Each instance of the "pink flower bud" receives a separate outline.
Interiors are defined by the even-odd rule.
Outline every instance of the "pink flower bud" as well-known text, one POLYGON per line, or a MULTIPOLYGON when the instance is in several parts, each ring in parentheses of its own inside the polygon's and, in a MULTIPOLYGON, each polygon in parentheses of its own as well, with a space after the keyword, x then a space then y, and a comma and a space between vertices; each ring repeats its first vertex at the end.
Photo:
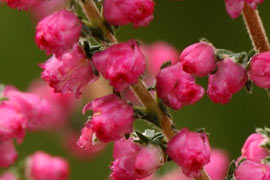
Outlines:
POLYGON ((200 99, 201 99, 204 93, 204 89, 200 86, 196 84, 195 79, 193 76, 183 71, 180 63, 177 63, 177 64, 167 67, 161 70, 156 77, 156 83, 157 93, 160 98, 164 101, 164 103, 174 109, 179 109, 184 106, 186 105, 193 104, 199 100, 200 99))
POLYGON ((236 63, 232 60, 228 58, 227 58, 222 61, 217 63, 217 71, 216 73, 209 76, 208 83, 208 95, 211 100, 216 103, 218 103, 225 104, 229 102, 233 94, 234 94, 241 90, 241 89, 245 84, 248 78, 247 75, 246 70, 240 65, 236 63))
POLYGON ((214 70, 216 66, 215 59, 214 49, 212 45, 205 42, 199 42, 189 46, 183 50, 180 56, 180 61, 182 65, 184 71, 188 73, 193 74, 199 77, 202 77, 207 75, 214 70))
MULTIPOLYGON (((106 96, 96 99, 89 103, 84 107, 83 112, 84 114, 88 110, 92 109, 94 113, 90 121, 86 124, 86 128, 92 129, 98 139, 102 142, 107 142, 117 140, 127 134, 131 133, 133 129, 133 110, 131 106, 122 100, 118 96, 111 94, 106 96)), ((91 135, 87 129, 83 129, 81 139, 80 137, 83 147, 88 145, 84 145, 83 141, 85 138, 88 142, 89 133, 91 135)))
POLYGON ((134 27, 147 26, 153 18, 154 8, 154 4, 153 0, 131 0, 133 1, 127 0, 104 0, 103 6, 104 8, 103 14, 105 19, 111 24, 114 25, 126 25, 130 23, 132 23, 134 27))
POLYGON ((142 46, 142 50, 146 57, 147 61, 148 68, 149 70, 153 75, 154 77, 160 70, 160 68, 163 64, 164 63, 170 60, 173 63, 171 64, 175 64, 178 60, 179 55, 176 49, 169 44, 165 42, 156 42, 150 45, 144 45, 142 46))
POLYGON ((4 102, 14 107, 19 112, 25 116, 27 120, 27 128, 31 130, 35 130, 47 120, 48 116, 52 111, 51 107, 47 100, 43 99, 32 93, 27 93, 21 92, 16 89, 12 87, 8 86, 5 90, 4 94, 8 99, 9 100, 4 102))
POLYGON ((36 5, 42 2, 44 0, 1 0, 6 3, 7 3, 7 5, 11 8, 17 9, 20 10, 27 10, 35 5, 36 5))
POLYGON ((12 106, 4 103, 0 104, 0 142, 9 140, 16 137, 18 142, 22 142, 23 138, 24 138, 26 125, 27 121, 25 116, 16 110, 13 106, 12 106))
POLYGON ((242 148, 241 152, 243 157, 249 160, 256 162, 261 163, 261 162, 266 156, 270 156, 270 154, 267 150, 267 149, 261 147, 262 144, 266 141, 267 141, 267 138, 258 133, 252 133, 247 139, 243 147, 242 148))
POLYGON ((67 180, 69 175, 69 166, 66 160, 62 159, 64 158, 50 156, 50 155, 43 152, 37 151, 39 152, 36 152, 27 159, 26 168, 26 173, 28 177, 34 180, 67 180))
POLYGON ((270 88, 270 52, 262 52, 264 53, 260 53, 253 57, 250 63, 250 69, 248 72, 249 76, 253 83, 262 88, 270 88))
POLYGON ((0 167, 2 168, 6 168, 8 167, 15 162, 18 156, 14 145, 12 141, 13 140, 8 140, 10 141, 0 141, 0 167))
POLYGON ((111 85, 118 91, 123 91, 127 87, 132 84, 136 83, 140 75, 144 72, 145 68, 145 59, 139 47, 138 43, 134 40, 130 40, 130 41, 113 45, 101 52, 95 53, 93 57, 93 61, 95 65, 98 70, 105 78, 109 80, 111 85))
POLYGON ((244 0, 225 0, 225 4, 227 12, 231 17, 232 18, 234 19, 238 17, 242 12, 244 5, 244 0))
POLYGON ((111 167, 112 171, 111 178, 114 180, 130 180, 141 179, 149 176, 162 165, 163 161, 163 156, 161 150, 151 145, 145 147, 141 145, 135 143, 130 139, 123 138, 115 142, 113 156, 115 160, 113 162, 111 167))
POLYGON ((75 97, 79 98, 81 93, 81 89, 89 83, 91 83, 98 79, 94 72, 92 63, 87 59, 82 50, 80 46, 76 44, 71 51, 62 54, 57 57, 55 55, 53 56, 43 64, 41 64, 41 68, 45 71, 42 72, 42 78, 49 83, 49 85, 53 88, 55 92, 62 93, 75 93, 75 97))
POLYGON ((63 94, 55 93, 53 89, 54 88, 49 87, 45 82, 41 81, 35 81, 31 84, 30 88, 30 92, 42 98, 47 100, 51 107, 51 113, 47 115, 46 121, 42 123, 40 127, 38 127, 38 129, 45 130, 59 130, 57 129, 63 127, 68 124, 68 119, 74 111, 78 106, 78 102, 76 98, 75 98, 73 94, 63 94))
POLYGON ((209 163, 204 166, 206 167, 204 167, 206 171, 211 178, 213 180, 224 180, 227 174, 227 172, 229 164, 229 159, 227 154, 225 151, 217 149, 213 149, 211 152, 210 162, 209 163))
POLYGON ((0 176, 0 180, 17 180, 17 178, 13 173, 9 172, 6 172, 0 176))
POLYGON ((39 22, 36 28, 36 32, 35 39, 37 44, 40 49, 45 50, 47 54, 56 53, 61 53, 66 50, 72 48, 74 44, 78 42, 82 26, 80 21, 79 20, 76 15, 75 15, 71 12, 66 10, 63 10, 56 12, 46 17, 39 22))
POLYGON ((200 171, 203 167, 205 165, 210 162, 210 159, 211 151, 210 147, 206 133, 202 132, 200 133, 192 132, 185 128, 183 128, 180 132, 169 141, 167 151, 168 154, 174 162, 180 166, 181 166, 183 172, 187 177, 194 178, 199 177, 201 176, 200 171))
POLYGON ((269 180, 270 178, 270 168, 262 164, 254 162, 249 160, 245 160, 244 162, 240 164, 240 165, 236 170, 234 174, 236 180, 269 180))

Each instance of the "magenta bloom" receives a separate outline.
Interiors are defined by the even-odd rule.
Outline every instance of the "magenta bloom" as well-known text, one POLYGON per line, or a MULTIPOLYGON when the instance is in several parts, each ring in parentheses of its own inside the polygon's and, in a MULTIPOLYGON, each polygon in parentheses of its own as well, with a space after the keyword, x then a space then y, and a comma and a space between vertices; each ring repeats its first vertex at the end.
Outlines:
POLYGON ((255 162, 249 160, 245 160, 244 162, 240 164, 240 165, 236 170, 234 174, 236 180, 269 180, 270 178, 270 168, 265 165, 255 162))
POLYGON ((270 88, 270 52, 262 52, 264 53, 260 53, 253 57, 250 64, 250 69, 248 72, 249 76, 253 83, 262 88, 270 88))
POLYGON ((241 89, 245 84, 248 78, 247 75, 246 70, 240 65, 236 63, 231 59, 227 58, 222 61, 217 63, 217 71, 216 73, 209 76, 208 83, 208 95, 211 100, 216 103, 218 103, 225 104, 229 102, 233 94, 234 94, 241 90, 241 89))
POLYGON ((65 10, 61 10, 50 15, 41 20, 36 27, 36 32, 35 39, 37 44, 39 48, 45 51, 49 54, 54 53, 61 53, 66 50, 72 48, 74 44, 78 42, 79 39, 82 26, 80 20, 72 12, 65 10))
POLYGON ((180 56, 180 61, 182 65, 184 71, 188 73, 193 74, 199 77, 202 77, 207 75, 214 70, 216 66, 215 59, 214 49, 213 46, 205 42, 200 42, 192 44, 183 50, 180 56))
POLYGON ((0 176, 0 180, 17 180, 17 178, 13 173, 9 172, 6 172, 0 176))
POLYGON ((50 155, 43 152, 37 151, 39 152, 36 152, 27 159, 26 168, 26 173, 28 177, 34 180, 67 180, 69 175, 69 166, 66 160, 62 159, 64 158, 50 156, 50 155))
POLYGON ((132 84, 136 83, 140 75, 144 72, 145 68, 145 60, 144 56, 141 51, 138 44, 135 40, 130 40, 130 41, 113 45, 101 52, 95 53, 93 57, 93 61, 95 65, 98 70, 105 78, 109 80, 111 85, 118 91, 123 91, 127 87, 132 84))
POLYGON ((153 0, 104 0, 103 6, 104 8, 103 14, 106 21, 113 25, 126 25, 130 23, 132 23, 134 27, 147 26, 153 19, 154 8, 154 4, 153 0))
POLYGON ((23 138, 24 138, 26 125, 27 121, 26 117, 17 110, 17 109, 10 105, 3 103, 1 104, 0 105, 0 142, 9 140, 13 138, 16 138, 18 142, 22 142, 23 138))
POLYGON ((36 5, 43 2, 43 0, 1 0, 6 3, 7 3, 7 5, 11 8, 17 9, 20 10, 27 10, 35 5, 36 5))
POLYGON ((4 97, 5 95, 8 99, 9 100, 4 102, 14 107, 19 112, 25 116, 27 120, 27 125, 26 127, 31 130, 35 130, 47 120, 48 116, 52 111, 51 107, 47 100, 43 99, 32 93, 27 93, 21 92, 16 89, 12 87, 9 86, 5 89, 4 93, 4 97))
POLYGON ((170 156, 173 161, 181 167, 183 172, 187 177, 194 178, 199 177, 201 176, 200 171, 203 167, 205 165, 210 162, 210 159, 211 151, 210 147, 206 133, 200 133, 192 132, 185 128, 183 128, 180 132, 169 141, 167 151, 168 155, 170 156))
POLYGON ((89 83, 94 82, 98 77, 94 74, 93 66, 89 59, 87 59, 82 50, 80 46, 76 44, 71 51, 62 54, 57 57, 55 55, 53 56, 43 64, 40 65, 44 71, 42 73, 42 78, 53 88, 55 92, 62 93, 74 93, 77 98, 81 95, 81 89, 89 83))
POLYGON ((178 60, 179 53, 177 51, 174 47, 169 44, 165 42, 156 42, 150 45, 144 45, 142 46, 142 50, 146 57, 148 67, 147 67, 149 70, 153 75, 154 77, 160 70, 160 66, 161 68, 162 64, 170 60, 173 63, 171 64, 175 64, 178 60))
POLYGON ((15 162, 18 156, 17 152, 16 151, 15 147, 12 141, 13 140, 9 140, 7 141, 0 141, 0 167, 2 168, 6 168, 8 167, 15 162))
POLYGON ((211 153, 210 162, 204 166, 205 169, 208 174, 211 178, 213 180, 224 180, 227 174, 227 172, 229 164, 229 159, 227 154, 225 151, 218 149, 212 149, 211 153))
POLYGON ((123 138, 115 142, 113 156, 114 160, 111 167, 112 172, 110 177, 114 180, 133 180, 145 178, 149 176, 154 172, 161 166, 163 162, 163 158, 161 150, 151 145, 145 147, 133 142, 131 139, 123 138))
POLYGON ((252 133, 247 139, 243 147, 242 148, 241 152, 243 157, 249 160, 260 163, 265 157, 270 155, 270 154, 267 150, 267 149, 261 147, 261 145, 267 141, 267 138, 262 135, 258 133, 252 133))
MULTIPOLYGON (((128 104, 122 100, 118 96, 111 94, 106 96, 96 99, 89 103, 84 107, 83 112, 84 114, 88 110, 92 109, 94 113, 90 121, 84 126, 93 130, 97 138, 102 142, 107 142, 117 140, 127 134, 131 133, 133 129, 133 108, 128 104)), ((79 144, 84 147, 85 146, 87 147, 88 145, 84 143, 85 140, 88 141, 90 140, 89 134, 89 130, 83 129, 81 138, 80 139, 79 144)))
POLYGON ((156 77, 156 83, 157 93, 160 98, 164 101, 164 103, 174 109, 179 109, 184 106, 186 105, 193 104, 199 100, 200 99, 201 99, 204 93, 204 89, 200 86, 196 84, 195 79, 193 76, 183 71, 180 63, 177 63, 177 64, 167 67, 161 70, 156 77))
POLYGON ((231 18, 235 19, 236 18, 242 13, 244 6, 245 3, 249 4, 248 5, 254 9, 256 9, 258 4, 260 4, 264 2, 264 0, 225 0, 225 4, 227 12, 231 17, 231 18))

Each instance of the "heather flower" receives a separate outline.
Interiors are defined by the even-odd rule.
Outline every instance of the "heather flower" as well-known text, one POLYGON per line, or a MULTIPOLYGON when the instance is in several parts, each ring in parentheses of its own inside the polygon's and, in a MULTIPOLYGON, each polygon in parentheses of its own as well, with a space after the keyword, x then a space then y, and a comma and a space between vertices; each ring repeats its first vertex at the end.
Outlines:
POLYGON ((6 168, 8 167, 15 162, 18 156, 14 145, 12 141, 13 140, 9 140, 7 141, 0 141, 0 167, 2 168, 6 168))
POLYGON ((123 138, 115 142, 113 155, 114 159, 111 168, 112 172, 110 177, 114 180, 133 180, 145 178, 149 176, 163 164, 163 158, 162 153, 160 149, 151 145, 147 146, 143 146, 133 142, 131 139, 123 138))
POLYGON ((39 22, 36 28, 36 32, 35 39, 37 44, 40 49, 44 50, 47 54, 51 54, 52 53, 57 54, 61 53, 66 50, 70 49, 74 46, 73 45, 77 43, 79 39, 82 26, 80 21, 79 20, 76 15, 75 15, 71 12, 66 10, 63 10, 56 12, 46 17, 39 22))
POLYGON ((50 155, 43 152, 37 151, 39 152, 36 152, 27 159, 26 166, 26 173, 28 177, 34 180, 67 180, 69 175, 69 166, 66 160, 62 159, 64 158, 50 156, 50 155))
POLYGON ((196 178, 201 176, 200 171, 203 167, 205 165, 210 162, 210 159, 211 151, 210 147, 206 133, 202 132, 196 133, 197 132, 192 132, 185 128, 183 128, 180 132, 175 135, 168 143, 167 152, 171 159, 182 168, 183 173, 188 177, 192 178, 196 178))
POLYGON ((103 14, 106 21, 113 25, 126 25, 130 23, 132 23, 134 27, 147 26, 153 19, 154 8, 154 4, 153 0, 131 0, 133 1, 127 0, 104 0, 103 5, 104 9, 103 14))
POLYGON ((26 125, 27 121, 26 117, 18 111, 17 110, 17 109, 10 105, 3 103, 1 103, 0 106, 0 118, 1 116, 0 123, 0 142, 9 140, 13 138, 16 138, 18 142, 22 142, 23 138, 24 138, 26 125))
POLYGON ((105 78, 109 80, 111 85, 118 91, 122 91, 128 86, 136 83, 140 75, 144 72, 145 68, 145 59, 139 47, 138 43, 134 40, 130 40, 130 41, 113 45, 101 52, 95 53, 93 57, 93 61, 95 66, 98 70, 105 78))
POLYGON ((47 100, 43 99, 32 93, 29 93, 21 92, 14 88, 9 86, 8 85, 5 89, 4 94, 8 99, 9 100, 4 103, 12 106, 19 112, 25 116, 27 120, 27 123, 26 127, 31 130, 35 130, 46 121, 47 121, 48 116, 52 111, 51 107, 47 100))
POLYGON ((238 166, 234 174, 235 179, 238 180, 269 180, 270 178, 270 168, 265 165, 253 161, 247 160, 246 160, 239 165, 241 166, 238 166))
POLYGON ((17 180, 17 178, 13 173, 9 172, 7 172, 3 173, 0 177, 0 180, 17 180))
POLYGON ((249 160, 256 162, 261 163, 261 161, 265 158, 270 155, 270 153, 265 148, 261 147, 268 139, 262 135, 258 133, 254 133, 250 135, 245 142, 244 146, 242 148, 241 152, 243 157, 249 160))
POLYGON ((258 4, 260 4, 264 2, 264 0, 225 0, 225 4, 227 12, 231 17, 231 18, 235 19, 236 18, 242 13, 244 6, 245 3, 249 5, 251 8, 256 9, 258 4))
POLYGON ((212 149, 211 153, 210 162, 204 166, 205 169, 208 174, 211 178, 213 180, 224 180, 227 174, 227 172, 229 164, 229 159, 227 154, 225 151, 218 149, 212 149))
POLYGON ((81 93, 81 89, 89 83, 94 82, 98 78, 94 72, 93 66, 89 59, 87 59, 82 50, 80 46, 76 44, 71 51, 66 52, 58 56, 53 56, 43 64, 41 66, 43 70, 42 74, 42 78, 53 88, 55 92, 62 93, 75 93, 75 97, 79 97, 81 93))
POLYGON ((201 99, 204 93, 204 89, 200 86, 196 84, 195 79, 193 76, 183 71, 180 63, 177 63, 177 64, 167 67, 163 69, 157 74, 156 79, 156 85, 158 97, 162 99, 165 104, 174 109, 179 109, 184 106, 186 105, 193 104, 199 100, 200 99, 201 99))
POLYGON ((83 112, 91 109, 94 113, 90 121, 88 121, 85 127, 82 131, 82 134, 79 141, 79 145, 83 147, 90 146, 86 143, 91 143, 91 139, 89 135, 92 135, 88 129, 92 129, 98 139, 102 142, 107 142, 117 140, 127 134, 131 133, 133 129, 133 108, 128 104, 122 100, 118 96, 111 94, 106 96, 96 99, 89 103, 84 107, 83 112))
POLYGON ((213 102, 218 103, 225 104, 229 102, 233 94, 234 94, 241 90, 241 89, 245 84, 248 78, 247 79, 247 74, 245 69, 239 64, 235 63, 232 59, 228 58, 224 59, 224 60, 217 63, 217 71, 215 74, 211 74, 209 77, 208 82, 208 90, 207 92, 209 97, 213 102))
POLYGON ((256 84, 258 86, 262 88, 270 88, 270 52, 264 52, 258 54, 251 59, 250 66, 248 73, 252 82, 256 84))
POLYGON ((142 50, 144 54, 146 57, 148 67, 147 67, 153 76, 157 76, 156 75, 160 70, 160 68, 163 64, 164 63, 168 61, 171 61, 172 64, 175 64, 178 60, 179 55, 177 51, 174 47, 169 44, 165 42, 156 42, 150 45, 144 45, 142 46, 142 50))
POLYGON ((205 42, 200 42, 192 44, 183 50, 180 56, 180 61, 182 65, 184 71, 188 73, 193 74, 199 77, 202 77, 207 75, 214 70, 216 66, 215 59, 214 48, 212 45, 205 42))
POLYGON ((1 0, 6 3, 7 3, 7 5, 11 8, 17 9, 20 10, 27 10, 32 7, 36 5, 38 5, 38 4, 43 2, 43 0, 1 0))

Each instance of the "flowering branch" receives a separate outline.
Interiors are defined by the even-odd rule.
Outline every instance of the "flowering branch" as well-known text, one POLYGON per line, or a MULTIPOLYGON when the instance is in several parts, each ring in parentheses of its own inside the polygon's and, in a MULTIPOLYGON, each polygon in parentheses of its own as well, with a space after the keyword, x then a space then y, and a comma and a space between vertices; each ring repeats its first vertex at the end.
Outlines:
POLYGON ((260 52, 269 51, 270 49, 269 43, 263 26, 261 19, 257 10, 252 9, 249 5, 245 4, 244 6, 243 13, 243 17, 248 30, 249 35, 253 44, 254 48, 260 52))

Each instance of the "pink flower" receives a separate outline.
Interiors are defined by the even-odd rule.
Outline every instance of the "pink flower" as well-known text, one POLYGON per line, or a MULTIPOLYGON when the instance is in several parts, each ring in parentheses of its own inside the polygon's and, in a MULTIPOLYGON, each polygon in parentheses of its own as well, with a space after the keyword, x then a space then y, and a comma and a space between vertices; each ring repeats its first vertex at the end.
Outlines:
POLYGON ((39 22, 36 28, 36 32, 35 39, 37 44, 40 49, 45 50, 47 54, 55 53, 59 54, 66 50, 71 49, 75 43, 77 43, 79 39, 82 26, 80 21, 79 20, 76 15, 75 15, 71 12, 66 10, 62 10, 57 12, 56 12, 46 17, 39 22))
POLYGON ((267 149, 261 147, 261 145, 267 141, 267 138, 262 135, 258 133, 252 133, 247 139, 243 147, 242 148, 241 153, 242 151, 242 156, 247 159, 252 161, 260 163, 265 157, 270 155, 270 154, 267 150, 267 149))
POLYGON ((247 75, 246 70, 240 65, 236 63, 231 59, 227 58, 222 61, 217 63, 217 71, 216 73, 209 76, 208 83, 208 95, 211 100, 216 103, 218 103, 225 104, 229 102, 233 94, 234 94, 241 90, 241 89, 245 84, 248 78, 247 75))
POLYGON ((107 142, 117 140, 127 134, 131 133, 133 129, 133 108, 114 94, 112 94, 96 99, 89 103, 84 107, 83 112, 84 114, 88 110, 92 109, 94 113, 90 121, 88 121, 85 127, 82 131, 82 134, 80 138, 79 144, 84 147, 88 145, 90 139, 89 134, 91 134, 88 129, 92 129, 98 139, 102 142, 107 142))
POLYGON ((7 172, 3 173, 0 177, 0 180, 17 180, 17 178, 13 173, 9 172, 7 172))
POLYGON ((9 86, 7 86, 4 92, 4 97, 5 95, 8 99, 9 100, 4 102, 14 107, 19 112, 25 116, 27 120, 27 128, 31 130, 35 130, 47 120, 48 116, 52 111, 51 107, 47 100, 43 99, 32 93, 27 93, 21 92, 14 88, 9 86))
POLYGON ((18 156, 14 145, 12 141, 13 140, 9 140, 7 141, 0 141, 0 167, 2 168, 6 168, 8 167, 15 162, 18 156))
POLYGON ((153 75, 154 77, 160 70, 160 68, 163 64, 164 63, 170 60, 173 63, 171 64, 175 64, 178 60, 178 57, 179 55, 177 51, 174 47, 169 44, 165 42, 156 42, 150 45, 144 45, 142 46, 142 50, 146 57, 147 61, 148 68, 149 70, 153 75))
POLYGON ((145 68, 145 59, 139 47, 138 43, 134 40, 130 40, 130 41, 113 45, 101 52, 95 53, 93 57, 93 61, 96 67, 101 73, 105 78, 109 80, 111 85, 118 91, 122 91, 131 84, 135 84, 139 78, 140 75, 144 72, 145 68))
POLYGON ((12 106, 1 102, 0 107, 0 142, 9 140, 16 137, 18 142, 22 142, 23 138, 24 138, 26 125, 27 121, 25 116, 16 110, 17 109, 12 106))
POLYGON ((180 61, 183 67, 183 70, 188 73, 193 74, 199 77, 202 77, 207 75, 214 70, 216 66, 215 59, 214 49, 212 45, 205 42, 200 42, 192 44, 183 50, 180 56, 180 61))
POLYGON ((168 145, 167 152, 171 159, 182 168, 183 172, 187 177, 194 178, 199 177, 201 176, 200 171, 203 167, 205 165, 210 162, 210 157, 211 151, 210 147, 206 133, 200 133, 192 132, 185 128, 183 128, 180 132, 169 141, 168 145))
POLYGON ((236 170, 234 174, 236 180, 269 180, 270 178, 270 168, 262 164, 254 162, 249 160, 245 160, 244 162, 240 164, 240 165, 236 170))
POLYGON ((149 176, 163 164, 163 158, 161 150, 151 145, 145 147, 141 145, 135 143, 130 139, 123 138, 115 142, 113 155, 114 159, 111 168, 112 169, 111 178, 114 180, 133 180, 145 178, 149 176))
POLYGON ((184 106, 186 105, 193 104, 199 100, 200 99, 201 99, 204 93, 204 89, 200 86, 196 84, 195 79, 193 76, 183 71, 180 63, 177 63, 177 64, 167 67, 161 70, 156 77, 156 83, 157 93, 159 97, 163 100, 165 104, 174 109, 179 109, 184 106))
POLYGON ((231 17, 231 18, 235 19, 236 18, 242 13, 244 6, 245 2, 246 3, 251 7, 254 9, 258 8, 257 7, 257 4, 260 4, 264 2, 264 0, 225 0, 225 4, 227 12, 231 17))
POLYGON ((37 151, 39 152, 36 152, 27 159, 26 166, 26 173, 28 177, 34 180, 67 180, 69 175, 69 166, 66 160, 62 159, 64 158, 50 156, 50 155, 43 152, 37 151))
POLYGON ((27 10, 35 5, 36 5, 42 2, 44 0, 1 0, 6 3, 7 3, 7 5, 11 8, 17 9, 20 10, 27 10))
POLYGON ((62 141, 64 146, 69 153, 75 157, 80 160, 89 160, 95 157, 100 154, 106 145, 106 144, 100 142, 96 142, 94 145, 92 144, 93 132, 91 129, 86 129, 88 130, 88 134, 85 132, 83 133, 85 138, 87 134, 87 139, 81 139, 78 141, 79 136, 77 133, 73 132, 71 132, 65 135, 63 140, 62 141), (84 144, 79 144, 81 143, 86 143, 84 144), (78 144, 81 146, 80 148, 78 145, 78 144))
POLYGON ((211 152, 210 162, 209 163, 204 166, 206 167, 204 167, 206 171, 211 178, 213 180, 224 180, 226 176, 229 164, 229 159, 227 154, 225 151, 218 149, 213 149, 211 152))
POLYGON ((249 76, 253 83, 262 88, 270 88, 270 52, 264 52, 258 54, 252 58, 250 64, 250 68, 248 72, 249 76))
POLYGON ((147 26, 153 18, 154 8, 155 3, 151 0, 131 0, 133 1, 127 0, 104 0, 103 6, 104 8, 103 14, 106 21, 113 25, 126 25, 130 23, 132 23, 134 27, 147 26))
POLYGON ((33 16, 36 20, 40 20, 45 17, 59 10, 64 8, 67 4, 68 1, 66 0, 43 0, 42 2, 36 5, 31 8, 30 7, 30 11, 33 16))
POLYGON ((57 57, 55 55, 48 60, 43 64, 40 65, 44 71, 42 73, 42 78, 53 88, 55 92, 62 93, 75 93, 75 97, 79 97, 81 93, 81 89, 89 83, 94 82, 98 78, 94 72, 93 66, 89 59, 87 59, 82 50, 80 46, 76 44, 71 51, 62 54, 57 57))

